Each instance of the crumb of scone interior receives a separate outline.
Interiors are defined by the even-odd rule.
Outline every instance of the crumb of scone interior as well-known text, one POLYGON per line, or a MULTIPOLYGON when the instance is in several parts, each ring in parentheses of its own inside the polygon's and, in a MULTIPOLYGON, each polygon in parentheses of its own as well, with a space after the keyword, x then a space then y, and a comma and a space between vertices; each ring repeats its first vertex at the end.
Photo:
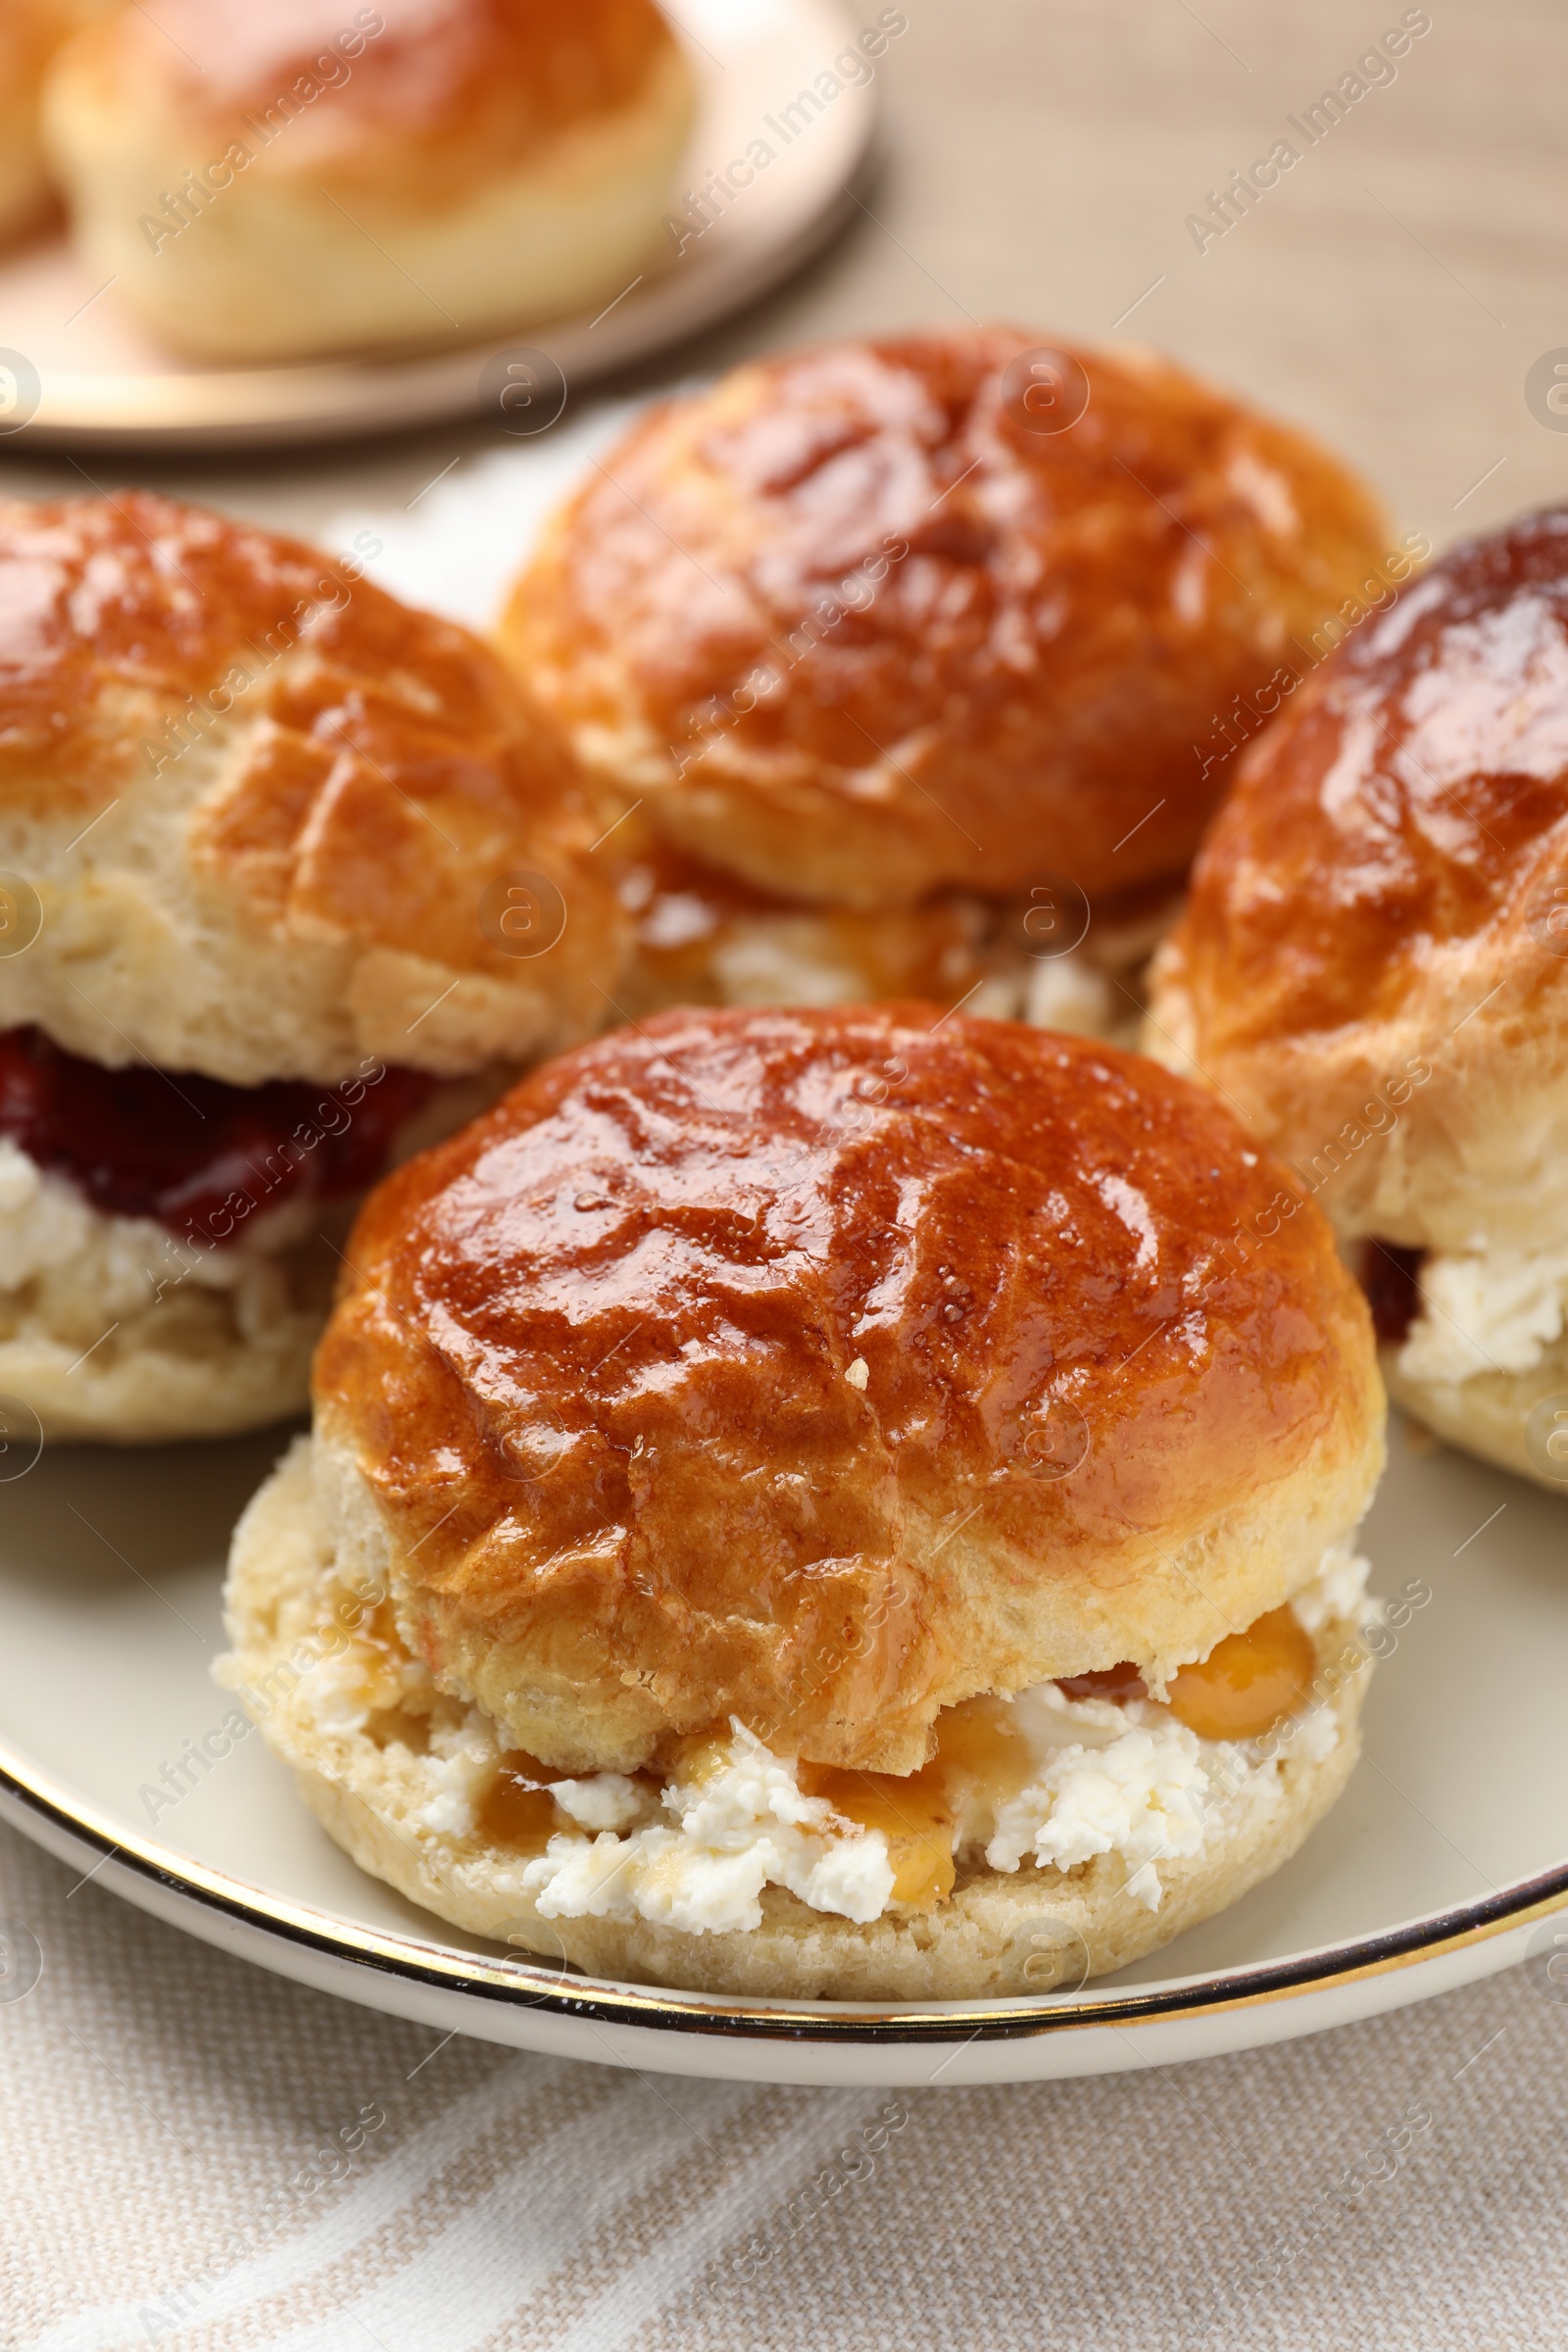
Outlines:
MULTIPOLYGON (((1133 1664, 1046 1684, 1006 1698, 976 1697, 938 1715, 931 1760, 915 1774, 899 1776, 804 1763, 774 1755, 740 1724, 675 1744, 661 1766, 634 1776, 641 1812, 600 1794, 609 1775, 576 1780, 517 1751, 503 1750, 474 1808, 475 1827, 495 1841, 546 1859, 538 1885, 564 1912, 582 1890, 583 1836, 676 1825, 738 1781, 793 1774, 803 1829, 826 1840, 826 1858, 862 1899, 885 1881, 882 1907, 931 1911, 952 1897, 960 1860, 1013 1869, 1026 1857, 1068 1867, 1113 1850, 1139 1882, 1134 1898, 1159 1908, 1158 1864, 1200 1841, 1206 1808, 1234 1796, 1247 1775, 1266 1769, 1277 1753, 1320 1751, 1338 1738, 1312 1631, 1314 1594, 1272 1611, 1173 1675, 1162 1698, 1152 1698, 1133 1664)), ((650 1865, 697 1861, 658 1839, 645 1857, 630 1847, 634 1888, 650 1865)), ((759 1834, 767 1836, 776 1805, 757 1814, 759 1834)), ((593 1862, 590 1884, 603 1876, 603 1854, 593 1862)))
POLYGON ((1488 1461, 1520 1473, 1549 1492, 1568 1494, 1568 1241, 1531 1248, 1477 1233, 1469 1249, 1439 1249, 1391 1243, 1372 1235, 1348 1245, 1372 1309, 1389 1393, 1435 1434, 1488 1461))

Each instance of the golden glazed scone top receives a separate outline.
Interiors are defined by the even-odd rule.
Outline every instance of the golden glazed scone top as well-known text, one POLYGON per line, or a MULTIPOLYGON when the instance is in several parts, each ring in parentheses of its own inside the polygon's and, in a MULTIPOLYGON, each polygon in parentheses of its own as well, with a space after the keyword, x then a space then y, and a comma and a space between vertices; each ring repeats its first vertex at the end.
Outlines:
POLYGON ((105 0, 8 0, 0 19, 0 103, 32 106, 51 54, 102 6, 105 0))
POLYGON ((113 1063, 134 1054, 247 1083, 280 1075, 334 1076, 368 1044, 388 1057, 455 1070, 479 1066, 533 1021, 547 1042, 596 1026, 619 938, 613 895, 589 855, 602 814, 567 748, 532 711, 502 663, 466 630, 411 609, 308 545, 162 498, 127 492, 60 502, 0 501, 0 862, 38 892, 43 915, 37 944, 0 965, 0 1024, 40 1018, 60 1042, 113 1063), (521 872, 545 877, 565 926, 550 953, 525 958, 483 894, 521 872), (458 982, 472 1038, 414 1016, 439 993, 431 975, 458 982), (298 1046, 261 1036, 272 993, 299 985, 298 1046), (89 998, 116 1019, 98 1035, 89 998))
POLYGON ((1000 327, 823 346, 741 367, 708 392, 663 405, 639 421, 552 524, 502 626, 507 648, 590 759, 650 803, 659 821, 691 852, 776 891, 859 905, 894 905, 954 882, 1002 893, 1061 873, 1095 896, 1181 875, 1218 792, 1196 753, 1232 695, 1262 688, 1297 631, 1313 629, 1378 561, 1386 529, 1374 500, 1338 462, 1310 441, 1140 351, 1067 354, 1088 380, 1088 406, 1067 430, 1036 431, 1027 356, 1039 338, 1000 327))
POLYGON ((1379 1462, 1381 1404, 1366 1310, 1322 1223, 1211 1099, 1150 1063, 1077 1040, 906 1004, 807 1012, 671 1011, 547 1064, 464 1135, 393 1175, 363 1211, 316 1375, 318 1425, 329 1455, 356 1466, 380 1508, 403 1629, 448 1688, 478 1697, 529 1750, 566 1768, 623 1768, 735 1715, 779 1745, 826 1762, 912 1770, 940 1706, 1061 1674, 1200 1654, 1303 1585, 1363 1505, 1379 1462), (1271 1207, 1272 1240, 1250 1252, 1228 1245, 1271 1207))
POLYGON ((240 140, 265 172, 331 185, 348 202, 355 187, 412 211, 459 203, 488 178, 525 168, 564 135, 594 129, 635 105, 679 55, 670 28, 651 0, 403 0, 355 9, 342 0, 161 0, 156 19, 127 6, 74 44, 73 71, 180 122, 191 136, 240 140), (264 134, 285 127, 274 148, 264 134))
POLYGON ((39 117, 41 89, 54 53, 93 13, 100 0, 6 0, 0 11, 0 245, 36 230, 56 207, 41 150, 39 117))
POLYGON ((1555 508, 1455 548, 1351 637, 1298 691, 1246 757, 1195 868, 1186 914, 1157 963, 1151 1051, 1193 1057, 1274 1144, 1317 1171, 1336 1218, 1390 1239, 1463 1250, 1489 1232, 1504 1247, 1558 1247, 1568 1235, 1556 1170, 1568 1136, 1568 508, 1555 508))
POLYGON ((85 11, 81 0, 10 0, 0 23, 0 58, 7 70, 7 87, 36 80, 50 52, 81 22, 85 11))
POLYGON ((9 0, 0 15, 0 105, 19 114, 35 106, 37 91, 52 54, 92 13, 94 0, 9 0))
MULTIPOLYGON (((1512 933, 1529 953, 1533 882, 1552 876, 1568 843, 1568 508, 1557 508, 1451 551, 1379 618, 1370 619, 1304 687, 1248 756, 1197 866, 1179 941, 1189 987, 1201 998, 1204 1037, 1220 1044, 1260 1044, 1392 1014, 1442 955, 1512 933)), ((1557 929, 1568 947, 1568 895, 1557 929)), ((1563 978, 1538 956, 1542 979, 1563 978)))

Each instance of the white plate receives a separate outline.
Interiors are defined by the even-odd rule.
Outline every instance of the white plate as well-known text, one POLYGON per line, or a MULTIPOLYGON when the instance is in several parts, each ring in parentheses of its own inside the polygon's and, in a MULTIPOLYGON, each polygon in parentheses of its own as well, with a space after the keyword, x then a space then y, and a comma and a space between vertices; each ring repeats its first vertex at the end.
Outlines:
POLYGON ((598 317, 586 313, 411 357, 253 368, 219 368, 184 363, 147 338, 86 272, 64 237, 0 258, 0 346, 26 359, 42 382, 38 406, 17 440, 22 447, 180 449, 269 445, 400 428, 481 412, 480 374, 485 363, 509 344, 545 351, 574 389, 680 341, 750 302, 803 262, 855 207, 849 189, 865 163, 874 123, 876 81, 848 86, 789 141, 764 127, 854 40, 861 21, 839 0, 682 0, 678 13, 700 84, 701 108, 671 204, 762 137, 776 158, 703 235, 650 267, 644 280, 598 317))
POLYGON ((1292 1863, 1236 1906, 1132 1969, 1075 1993, 920 2009, 743 2002, 620 1984, 555 1971, 459 1936, 355 1869, 297 1801, 287 1773, 252 1735, 150 1824, 142 1791, 228 1711, 206 1670, 218 1643, 220 1565, 232 1520, 279 1447, 277 1434, 227 1445, 133 1454, 62 1447, 0 1489, 0 1813, 86 1875, 174 1925, 306 1984, 433 2026, 529 2048, 668 2072, 783 2081, 909 2084, 1070 2076, 1212 2055, 1341 2024, 1446 1989, 1520 1959, 1546 1914, 1568 1900, 1568 1715, 1560 1696, 1568 1638, 1568 1514, 1562 1500, 1446 1450, 1419 1456, 1396 1428, 1391 1470, 1367 1528, 1377 1590, 1388 1595, 1416 1581, 1431 1596, 1411 1611, 1372 1683, 1365 1756, 1341 1803, 1292 1863))

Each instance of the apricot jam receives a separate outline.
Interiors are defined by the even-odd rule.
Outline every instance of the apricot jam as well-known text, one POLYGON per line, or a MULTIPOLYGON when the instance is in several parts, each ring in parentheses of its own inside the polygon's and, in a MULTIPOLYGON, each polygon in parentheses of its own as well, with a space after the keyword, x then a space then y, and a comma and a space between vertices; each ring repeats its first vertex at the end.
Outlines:
POLYGON ((395 1131, 423 1104, 437 1082, 421 1073, 375 1063, 333 1088, 285 1081, 245 1088, 184 1071, 168 1074, 143 1064, 114 1070, 65 1052, 34 1027, 0 1030, 0 1131, 41 1166, 62 1177, 102 1213, 154 1219, 183 1240, 220 1244, 243 1233, 247 1217, 293 1198, 338 1199, 366 1190, 382 1175, 395 1131))
POLYGON ((940 1761, 933 1761, 916 1774, 902 1777, 802 1763, 798 1776, 804 1792, 825 1799, 839 1815, 866 1830, 880 1830, 886 1838, 894 1878, 892 1899, 929 1911, 951 1895, 956 1875, 952 1844, 955 1811, 940 1761))
POLYGON ((927 1770, 939 1769, 951 1793, 956 1796, 963 1781, 981 1787, 1000 1803, 1018 1793, 1035 1774, 1035 1758, 1007 1703, 992 1697, 978 1697, 942 1711, 935 1724, 936 1755, 927 1770))
POLYGON ((701 1787, 728 1767, 731 1760, 731 1746, 727 1734, 720 1729, 702 1733, 675 1737, 665 1742, 660 1751, 659 1766, 662 1777, 693 1787, 701 1787))
POLYGON ((1198 1736, 1212 1740, 1241 1740, 1260 1736, 1286 1715, 1299 1709, 1309 1692, 1317 1662, 1314 1644, 1289 1604, 1264 1614, 1244 1633, 1223 1639, 1205 1660, 1183 1668, 1167 1683, 1167 1701, 1173 1714, 1198 1736))
POLYGON ((803 1764, 798 1772, 805 1792, 825 1798, 840 1815, 863 1828, 883 1831, 895 1874, 893 1900, 927 1910, 950 1897, 956 1878, 952 1841, 967 1786, 982 1788, 996 1804, 1017 1794, 1034 1775, 1036 1761, 1006 1703, 981 1696, 945 1710, 936 1723, 936 1753, 918 1773, 904 1777, 803 1764))
POLYGON ((575 1825, 550 1795, 549 1781, 561 1778, 525 1751, 514 1750, 502 1755, 494 1777, 476 1808, 476 1827, 490 1840, 531 1855, 543 1852, 552 1835, 571 1830, 575 1825))

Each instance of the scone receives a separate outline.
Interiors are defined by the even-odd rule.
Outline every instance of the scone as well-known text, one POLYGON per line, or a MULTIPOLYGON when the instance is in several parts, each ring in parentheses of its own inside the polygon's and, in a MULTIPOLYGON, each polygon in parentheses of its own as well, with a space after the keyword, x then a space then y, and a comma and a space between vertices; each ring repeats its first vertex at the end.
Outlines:
POLYGON ((1568 1479, 1568 506, 1453 549, 1383 614, 1367 621, 1306 686, 1250 758, 1197 865, 1187 915, 1159 960, 1149 1049, 1217 1086, 1323 1206, 1362 1267, 1384 1341, 1391 1391, 1446 1439, 1554 1488, 1568 1479))
POLYGON ((529 1060, 600 1026, 621 952, 617 904, 589 852, 601 827, 588 785, 491 652, 462 629, 411 610, 309 547, 185 505, 131 492, 57 503, 0 500, 0 1394, 55 1435, 137 1441, 239 1430, 300 1407, 352 1200, 403 1151, 450 1131, 529 1060))
POLYGON ((673 1010, 548 1063, 464 1133, 390 1177, 360 1217, 315 1376, 316 1433, 285 1459, 237 1529, 226 1594, 231 1651, 220 1670, 332 1835, 366 1867, 465 1929, 620 1977, 779 1995, 947 1999, 1045 1987, 1053 1952, 1114 1969, 1236 1898, 1296 1849, 1351 1771, 1366 1672, 1362 1563, 1350 1546, 1381 1466, 1383 1402, 1366 1306, 1310 1203, 1255 1253, 1231 1238, 1291 1181, 1208 1096, 1149 1062, 1075 1039, 912 1004, 809 1010, 673 1010))
POLYGON ((589 763, 638 808, 621 837, 640 954, 622 1000, 629 1014, 671 1001, 824 1003, 906 992, 1072 1028, 1103 1031, 1137 1016, 1135 973, 1164 926, 1236 745, 1279 708, 1294 636, 1308 638, 1386 562, 1387 529, 1376 503, 1337 461, 1306 438, 1142 352, 1048 352, 1016 329, 981 327, 803 350, 753 364, 646 415, 554 519, 502 622, 502 645, 589 763))
POLYGON ((0 245, 8 244, 39 226, 48 217, 53 201, 40 136, 40 100, 45 74, 55 51, 97 11, 103 0, 6 0, 0 11, 0 245))
POLYGON ((390 0, 351 10, 339 0, 162 0, 156 13, 128 6, 77 38, 55 64, 45 100, 48 148, 93 271, 165 341, 207 359, 253 361, 474 337, 609 301, 649 265, 693 113, 692 74, 655 0, 390 0))

